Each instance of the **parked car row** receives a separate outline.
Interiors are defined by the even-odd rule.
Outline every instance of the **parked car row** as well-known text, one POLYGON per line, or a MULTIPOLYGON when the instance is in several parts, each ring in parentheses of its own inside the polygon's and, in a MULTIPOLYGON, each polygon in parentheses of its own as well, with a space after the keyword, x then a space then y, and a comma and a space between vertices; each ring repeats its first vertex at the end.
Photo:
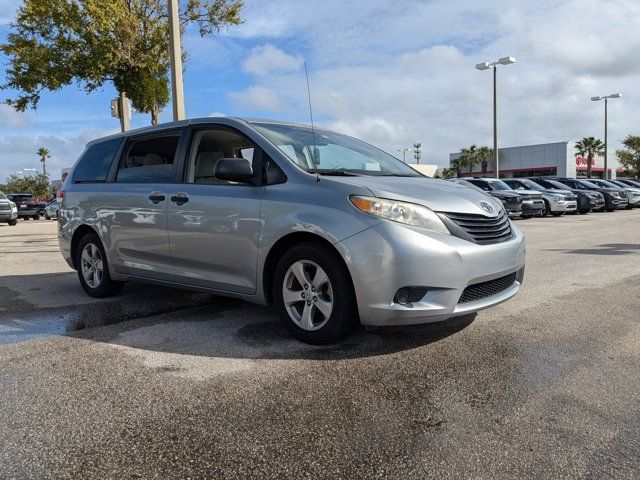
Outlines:
POLYGON ((58 208, 57 199, 47 202, 39 201, 34 195, 26 193, 13 193, 5 194, 0 191, 0 222, 5 222, 11 225, 16 225, 17 219, 30 220, 39 220, 42 215, 48 220, 50 220, 58 217, 58 208), (15 215, 10 212, 15 209, 15 215))
POLYGON ((528 218, 536 216, 571 214, 575 213, 584 214, 594 211, 612 211, 619 209, 640 207, 640 182, 628 179, 621 180, 581 179, 554 177, 508 178, 503 179, 472 177, 451 179, 452 182, 480 189, 501 200, 510 217, 528 218), (518 195, 519 200, 512 195, 518 195))

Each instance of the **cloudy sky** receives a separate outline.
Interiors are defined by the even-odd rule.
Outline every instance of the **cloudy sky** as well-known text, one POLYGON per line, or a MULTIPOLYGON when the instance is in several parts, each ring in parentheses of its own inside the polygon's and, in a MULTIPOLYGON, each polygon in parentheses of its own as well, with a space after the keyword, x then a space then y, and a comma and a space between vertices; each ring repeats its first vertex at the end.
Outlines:
MULTIPOLYGON (((419 140, 423 146, 423 162, 446 165, 449 153, 472 143, 489 145, 492 141, 491 73, 474 70, 474 64, 508 55, 517 57, 517 63, 499 69, 499 113, 500 145, 507 146, 540 143, 603 135, 603 104, 590 102, 589 97, 621 91, 623 99, 610 102, 609 143, 615 148, 628 133, 640 134, 640 57, 640 3, 636 0, 509 1, 329 0, 245 0, 244 24, 204 40, 189 33, 182 41, 190 55, 185 74, 186 116, 197 117, 219 114, 308 121, 303 61, 308 61, 314 116, 320 124, 364 139, 392 153, 419 140)), ((18 169, 40 167, 35 152, 42 145, 52 151, 51 169, 55 174, 63 167, 72 165, 88 140, 119 130, 117 120, 110 117, 108 105, 115 92, 110 86, 88 96, 74 86, 43 95, 38 111, 19 114, 4 105, 0 106, 0 181, 18 169)), ((13 13, 21 1, 0 0, 0 42, 5 38, 13 13)), ((134 114, 132 127, 148 125, 148 115, 134 114)), ((161 121, 171 121, 170 106, 161 114, 161 121)))

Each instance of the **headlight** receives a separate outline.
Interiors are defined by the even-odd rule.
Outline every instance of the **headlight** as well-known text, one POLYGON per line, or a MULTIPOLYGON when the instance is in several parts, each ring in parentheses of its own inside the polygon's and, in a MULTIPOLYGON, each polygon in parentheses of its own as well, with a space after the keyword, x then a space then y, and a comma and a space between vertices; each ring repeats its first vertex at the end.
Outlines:
POLYGON ((10 202, 10 206, 12 211, 17 211, 17 206, 14 202, 10 202))
POLYGON ((556 194, 552 195, 552 196, 556 202, 557 202, 561 201, 565 199, 563 196, 556 194))
POLYGON ((355 207, 364 212, 388 220, 433 231, 446 234, 451 234, 436 213, 426 207, 420 205, 392 200, 373 197, 355 196, 351 196, 350 201, 355 207))

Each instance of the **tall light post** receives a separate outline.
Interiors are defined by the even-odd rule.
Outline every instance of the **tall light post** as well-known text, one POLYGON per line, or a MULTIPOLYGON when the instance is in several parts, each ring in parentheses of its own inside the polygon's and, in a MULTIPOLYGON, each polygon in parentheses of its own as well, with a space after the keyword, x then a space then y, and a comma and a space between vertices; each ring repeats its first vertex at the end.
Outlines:
POLYGON ((516 59, 513 57, 509 56, 507 57, 503 57, 496 61, 492 62, 485 62, 476 64, 475 68, 479 70, 487 70, 493 67, 493 136, 495 168, 495 174, 496 178, 499 178, 499 161, 497 123, 497 65, 507 65, 515 63, 516 59))
POLYGON ((183 120, 185 116, 183 87, 182 68, 181 46, 179 17, 179 9, 178 0, 168 0, 169 25, 170 47, 170 58, 172 86, 173 108, 173 121, 183 120))
POLYGON ((419 142, 417 142, 413 144, 414 150, 414 160, 415 158, 417 164, 421 163, 420 162, 421 156, 422 155, 421 148, 422 144, 419 142))
POLYGON ((605 96, 601 96, 591 97, 591 101, 597 101, 604 100, 605 109, 604 110, 604 178, 606 181, 609 177, 608 172, 608 156, 607 158, 608 146, 607 148, 608 142, 607 138, 608 136, 608 99, 617 98, 621 98, 621 93, 615 93, 605 96))
POLYGON ((409 148, 401 148, 397 150, 399 151, 397 152, 402 152, 403 156, 403 162, 406 163, 406 152, 410 152, 413 150, 409 148))

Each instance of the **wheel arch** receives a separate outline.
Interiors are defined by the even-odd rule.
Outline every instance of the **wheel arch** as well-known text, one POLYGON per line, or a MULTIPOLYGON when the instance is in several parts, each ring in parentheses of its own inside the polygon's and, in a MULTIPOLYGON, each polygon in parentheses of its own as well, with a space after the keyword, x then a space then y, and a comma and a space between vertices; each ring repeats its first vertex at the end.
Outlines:
POLYGON ((303 243, 320 243, 328 247, 336 253, 348 273, 353 287, 353 279, 347 265, 339 251, 333 244, 321 236, 307 232, 293 232, 284 236, 275 242, 269 251, 265 260, 262 276, 263 291, 267 304, 272 305, 274 301, 273 292, 273 277, 279 260, 285 252, 294 246, 303 243))
POLYGON ((77 269, 76 260, 76 252, 78 244, 81 238, 85 236, 88 233, 93 233, 100 238, 97 231, 92 227, 86 224, 82 224, 76 228, 74 232, 71 240, 70 253, 71 260, 74 269, 77 269))

